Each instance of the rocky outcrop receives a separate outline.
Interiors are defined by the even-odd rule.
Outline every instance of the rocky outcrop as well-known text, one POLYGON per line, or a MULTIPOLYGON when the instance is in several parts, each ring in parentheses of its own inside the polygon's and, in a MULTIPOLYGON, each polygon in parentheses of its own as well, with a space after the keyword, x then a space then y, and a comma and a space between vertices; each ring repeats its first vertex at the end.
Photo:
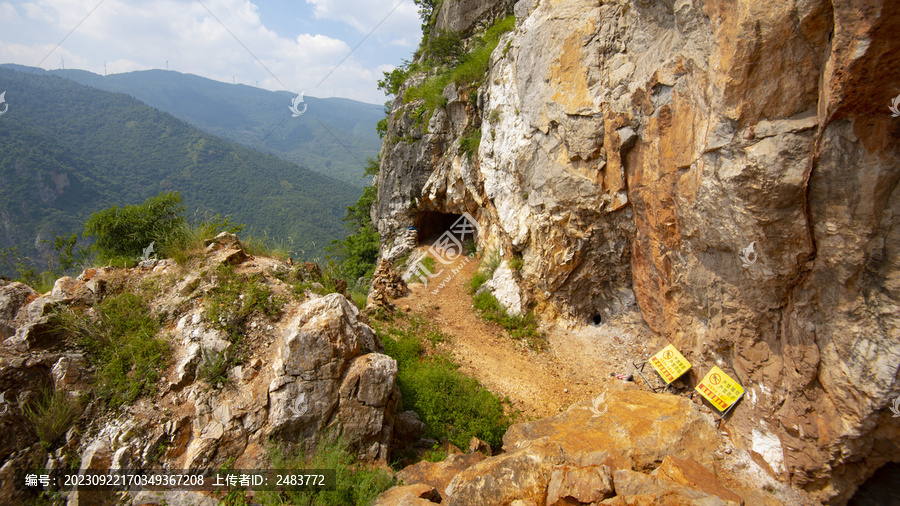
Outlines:
MULTIPOLYGON (((492 56, 490 69, 479 88, 450 85, 442 92, 447 105, 434 111, 426 128, 415 124, 416 102, 394 101, 379 178, 380 198, 374 212, 386 252, 403 230, 434 214, 470 213, 479 223, 481 250, 522 256, 521 278, 504 279, 494 292, 509 293, 508 284, 518 284, 524 303, 544 318, 578 325, 624 309, 633 296, 660 344, 671 342, 695 365, 687 380, 692 385, 715 363, 744 384, 748 394, 726 423, 741 446, 762 456, 774 476, 810 491, 822 500, 842 501, 883 462, 900 459, 898 426, 891 422, 890 402, 900 394, 900 260, 898 123, 889 110, 900 78, 900 5, 882 0, 866 0, 851 5, 827 0, 725 3, 717 0, 658 2, 564 0, 550 3, 522 0, 515 4, 516 30, 503 38, 492 56), (473 126, 481 129, 480 148, 471 159, 455 146, 473 126)), ((400 92, 422 81, 413 75, 400 92)), ((493 13, 468 25, 487 24, 493 13)))
MULTIPOLYGON (((410 486, 424 485, 421 490, 434 489, 441 494, 440 504, 461 505, 506 504, 563 505, 592 504, 684 504, 741 505, 747 496, 756 504, 779 501, 773 496, 765 494, 757 496, 753 490, 733 490, 723 482, 740 483, 730 472, 739 468, 753 467, 755 472, 763 472, 752 460, 749 452, 732 449, 717 436, 714 419, 706 409, 684 397, 649 392, 614 384, 612 390, 591 401, 580 402, 557 416, 513 425, 504 437, 503 454, 487 458, 479 453, 449 456, 441 463, 419 462, 397 473, 398 482, 405 485, 388 491, 379 498, 376 504, 400 504, 411 492, 410 486), (726 463, 725 458, 737 457, 741 457, 726 463)), ((809 498, 798 495, 784 495, 781 500, 793 504, 811 504, 809 498)))
MULTIPOLYGON (((3 321, 16 328, 0 347, 0 426, 5 434, 0 445, 0 477, 4 483, 30 469, 69 469, 80 461, 81 469, 217 469, 229 462, 236 469, 268 468, 266 449, 269 440, 297 451, 313 451, 324 438, 341 436, 362 462, 385 464, 394 445, 394 428, 397 424, 403 444, 412 444, 424 431, 414 413, 396 414, 400 396, 396 383, 397 363, 383 353, 380 341, 353 303, 337 292, 320 297, 310 291, 300 295, 278 277, 287 278, 288 266, 274 259, 250 257, 235 236, 226 233, 209 242, 204 255, 189 265, 178 265, 172 260, 146 260, 133 269, 103 269, 86 271, 77 279, 62 277, 50 292, 40 297, 19 283, 0 286, 3 321), (93 389, 98 371, 93 359, 82 351, 78 336, 55 315, 72 311, 96 314, 95 304, 123 292, 140 293, 162 326, 159 337, 166 340, 170 364, 140 398, 116 411, 105 410, 95 398, 83 410, 83 414, 66 433, 43 443, 51 449, 36 461, 38 443, 33 414, 29 416, 46 385, 74 400, 93 389), (270 290, 269 303, 279 304, 278 311, 256 310, 232 326, 232 317, 212 317, 209 300, 221 296, 225 278, 257 284, 253 290, 270 290)), ((194 492, 153 493, 145 491, 131 499, 134 504, 164 500, 169 504, 200 504, 210 499, 194 492)), ((108 497, 91 491, 65 491, 70 504, 102 504, 108 497)), ((232 307, 251 294, 250 285, 242 285, 232 307)), ((3 500, 25 499, 21 486, 3 500)))

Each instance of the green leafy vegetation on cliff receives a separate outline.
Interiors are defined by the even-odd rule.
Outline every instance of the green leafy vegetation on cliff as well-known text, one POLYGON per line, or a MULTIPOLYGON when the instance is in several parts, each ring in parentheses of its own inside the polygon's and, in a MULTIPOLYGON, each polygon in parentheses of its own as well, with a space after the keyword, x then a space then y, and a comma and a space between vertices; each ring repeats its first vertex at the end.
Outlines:
POLYGON ((90 312, 74 310, 59 312, 56 317, 61 329, 70 332, 87 352, 86 356, 96 372, 93 389, 94 395, 108 407, 113 408, 132 402, 143 394, 155 393, 156 383, 169 359, 169 345, 167 341, 158 337, 159 324, 153 317, 141 297, 132 293, 125 292, 108 297, 90 312))
POLYGON ((185 209, 179 193, 163 193, 138 205, 131 205, 120 208, 115 206, 93 213, 84 225, 84 235, 95 238, 93 246, 103 263, 115 259, 134 257, 154 243, 161 247, 168 247, 171 243, 176 242, 184 232, 186 223, 184 216, 185 209))
POLYGON ((499 398, 479 384, 477 380, 459 372, 457 366, 447 355, 434 350, 434 345, 449 339, 434 324, 417 317, 413 317, 402 323, 398 322, 376 327, 384 346, 385 352, 398 362, 397 383, 402 395, 403 408, 415 411, 426 425, 426 436, 440 441, 445 438, 458 447, 465 448, 473 437, 478 437, 496 448, 501 445, 503 435, 510 424, 510 418, 505 414, 503 404, 499 398))
MULTIPOLYGON (((511 15, 498 21, 481 35, 474 38, 471 49, 467 52, 457 52, 452 42, 445 40, 451 36, 443 33, 426 43, 425 63, 421 65, 412 65, 406 70, 407 76, 426 69, 439 68, 437 72, 426 79, 422 84, 408 88, 404 95, 403 100, 408 103, 419 99, 424 100, 426 109, 432 110, 443 105, 442 90, 450 83, 476 88, 481 84, 489 69, 490 56, 499 43, 503 34, 515 28, 515 17, 511 15), (437 52, 431 54, 429 50, 437 52)), ((399 76, 393 76, 394 82, 399 76)))
POLYGON ((258 492, 256 498, 260 504, 267 506, 277 506, 288 504, 299 506, 329 506, 360 505, 370 504, 382 492, 394 485, 394 479, 389 472, 358 463, 344 440, 324 434, 319 440, 315 453, 310 457, 304 457, 302 452, 285 445, 268 444, 268 456, 272 469, 286 469, 300 471, 314 469, 323 469, 334 470, 336 475, 336 490, 315 492, 305 491, 275 492, 258 492))
MULTIPOLYGON (((379 236, 370 215, 371 209, 377 198, 378 187, 374 184, 365 188, 355 204, 347 207, 347 211, 344 220, 351 233, 342 241, 334 241, 331 250, 342 259, 342 272, 351 282, 360 277, 371 277, 375 268, 375 264, 379 251, 379 236)), ((373 177, 377 175, 380 163, 380 157, 367 159, 364 176, 373 177)))

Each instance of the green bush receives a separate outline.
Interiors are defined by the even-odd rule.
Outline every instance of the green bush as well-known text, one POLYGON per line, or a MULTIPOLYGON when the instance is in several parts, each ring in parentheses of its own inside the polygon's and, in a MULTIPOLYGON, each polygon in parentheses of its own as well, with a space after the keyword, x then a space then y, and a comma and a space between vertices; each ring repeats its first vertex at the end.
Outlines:
POLYGON ((466 54, 459 57, 455 60, 457 64, 430 77, 421 84, 410 88, 405 93, 403 99, 407 103, 420 99, 424 100, 427 109, 432 110, 441 105, 443 89, 449 84, 466 85, 473 89, 481 84, 489 69, 490 56, 503 34, 515 28, 515 17, 512 15, 502 19, 486 30, 483 36, 475 38, 472 49, 466 54))
POLYGON ((465 154, 471 161, 472 156, 477 153, 480 145, 482 134, 481 129, 479 128, 473 130, 468 134, 461 137, 459 142, 461 154, 465 154))
POLYGON ((434 324, 429 324, 418 318, 413 318, 406 328, 394 325, 386 329, 377 328, 386 353, 398 362, 397 384, 401 392, 403 408, 414 410, 426 424, 426 436, 440 440, 446 438, 458 447, 465 447, 473 437, 478 437, 495 447, 499 446, 510 421, 499 398, 480 385, 478 381, 459 372, 456 365, 445 355, 426 356, 422 337, 434 344, 447 339, 434 324))
POLYGON ((155 337, 160 325, 151 317, 149 309, 137 295, 124 293, 109 297, 95 307, 93 317, 85 313, 60 312, 57 317, 63 328, 73 333, 87 352, 86 356, 96 370, 94 390, 95 395, 111 409, 130 402, 144 394, 154 392, 160 372, 164 370, 169 358, 169 345, 165 340, 155 337))
POLYGON ((402 84, 409 76, 408 64, 397 68, 396 68, 389 72, 383 72, 384 76, 384 79, 378 81, 377 85, 379 89, 383 90, 386 95, 397 95, 402 84))
POLYGON ((79 400, 70 397, 65 391, 54 390, 51 385, 41 389, 37 400, 31 403, 23 405, 22 409, 25 416, 35 430, 43 446, 49 449, 60 436, 64 434, 81 413, 82 409, 79 400))
POLYGON ((355 457, 348 450, 348 446, 345 440, 326 435, 320 438, 315 454, 308 459, 293 448, 270 443, 268 447, 269 459, 272 468, 295 470, 325 469, 334 470, 336 474, 336 490, 312 492, 308 491, 273 492, 258 492, 256 497, 261 505, 327 506, 362 505, 370 504, 380 494, 394 484, 394 479, 389 472, 357 463, 355 457))
MULTIPOLYGON (((353 281, 360 277, 369 277, 374 273, 376 260, 379 252, 380 237, 371 219, 370 212, 372 207, 377 199, 378 187, 374 185, 365 188, 355 205, 347 207, 347 213, 344 219, 351 232, 343 241, 333 241, 329 251, 342 258, 341 275, 353 281)), ((380 164, 380 158, 368 158, 365 170, 365 175, 372 176, 377 175, 380 164)))
POLYGON ((485 320, 491 321, 500 324, 514 339, 524 339, 529 347, 538 350, 546 349, 546 338, 539 328, 536 320, 531 312, 520 315, 510 315, 491 292, 485 291, 474 294, 473 302, 474 307, 485 320))
POLYGON ((272 293, 261 274, 257 273, 249 275, 238 273, 234 266, 222 265, 214 271, 217 283, 215 287, 211 288, 205 298, 206 315, 213 325, 225 331, 231 343, 238 343, 246 331, 245 326, 254 311, 270 319, 276 318, 280 315, 283 301, 272 293))
POLYGON ((94 247, 103 262, 117 259, 138 257, 153 241, 160 245, 180 241, 184 232, 185 220, 181 196, 177 193, 163 193, 138 205, 132 205, 121 208, 115 206, 92 214, 85 224, 85 235, 95 238, 94 247))
POLYGON ((454 63, 460 59, 465 53, 463 44, 458 32, 441 29, 436 33, 432 33, 427 42, 426 50, 429 56, 435 60, 442 63, 454 63))
POLYGON ((471 294, 475 294, 485 282, 492 278, 494 273, 501 263, 500 252, 498 251, 493 251, 484 259, 473 277, 469 282, 469 291, 471 294))

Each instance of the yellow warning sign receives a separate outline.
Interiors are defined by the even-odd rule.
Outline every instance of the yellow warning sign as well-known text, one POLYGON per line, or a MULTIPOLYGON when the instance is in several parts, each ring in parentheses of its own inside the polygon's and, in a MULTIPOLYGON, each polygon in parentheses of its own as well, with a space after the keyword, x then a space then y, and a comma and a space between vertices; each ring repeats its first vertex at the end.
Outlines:
POLYGON ((711 370, 694 389, 698 392, 719 410, 724 411, 736 402, 744 393, 744 388, 715 365, 711 370))
POLYGON ((661 350, 650 359, 650 363, 665 381, 668 384, 670 384, 690 369, 691 365, 677 350, 674 346, 670 344, 661 350))

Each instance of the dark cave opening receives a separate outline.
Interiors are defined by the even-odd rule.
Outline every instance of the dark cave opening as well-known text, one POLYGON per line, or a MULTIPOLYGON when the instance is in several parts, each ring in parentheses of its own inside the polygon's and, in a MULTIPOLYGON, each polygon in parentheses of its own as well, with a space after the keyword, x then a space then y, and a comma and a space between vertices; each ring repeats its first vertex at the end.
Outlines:
POLYGON ((592 321, 595 326, 599 326, 603 323, 603 319, 601 313, 597 313, 592 317, 592 321))
POLYGON ((430 211, 426 211, 418 214, 416 219, 417 239, 420 244, 426 241, 435 240, 441 236, 445 232, 450 231, 454 224, 461 218, 462 214, 453 214, 430 211))
POLYGON ((900 463, 890 462, 879 468, 867 481, 861 485, 847 503, 848 506, 900 504, 900 489, 897 488, 897 484, 900 479, 900 463))

